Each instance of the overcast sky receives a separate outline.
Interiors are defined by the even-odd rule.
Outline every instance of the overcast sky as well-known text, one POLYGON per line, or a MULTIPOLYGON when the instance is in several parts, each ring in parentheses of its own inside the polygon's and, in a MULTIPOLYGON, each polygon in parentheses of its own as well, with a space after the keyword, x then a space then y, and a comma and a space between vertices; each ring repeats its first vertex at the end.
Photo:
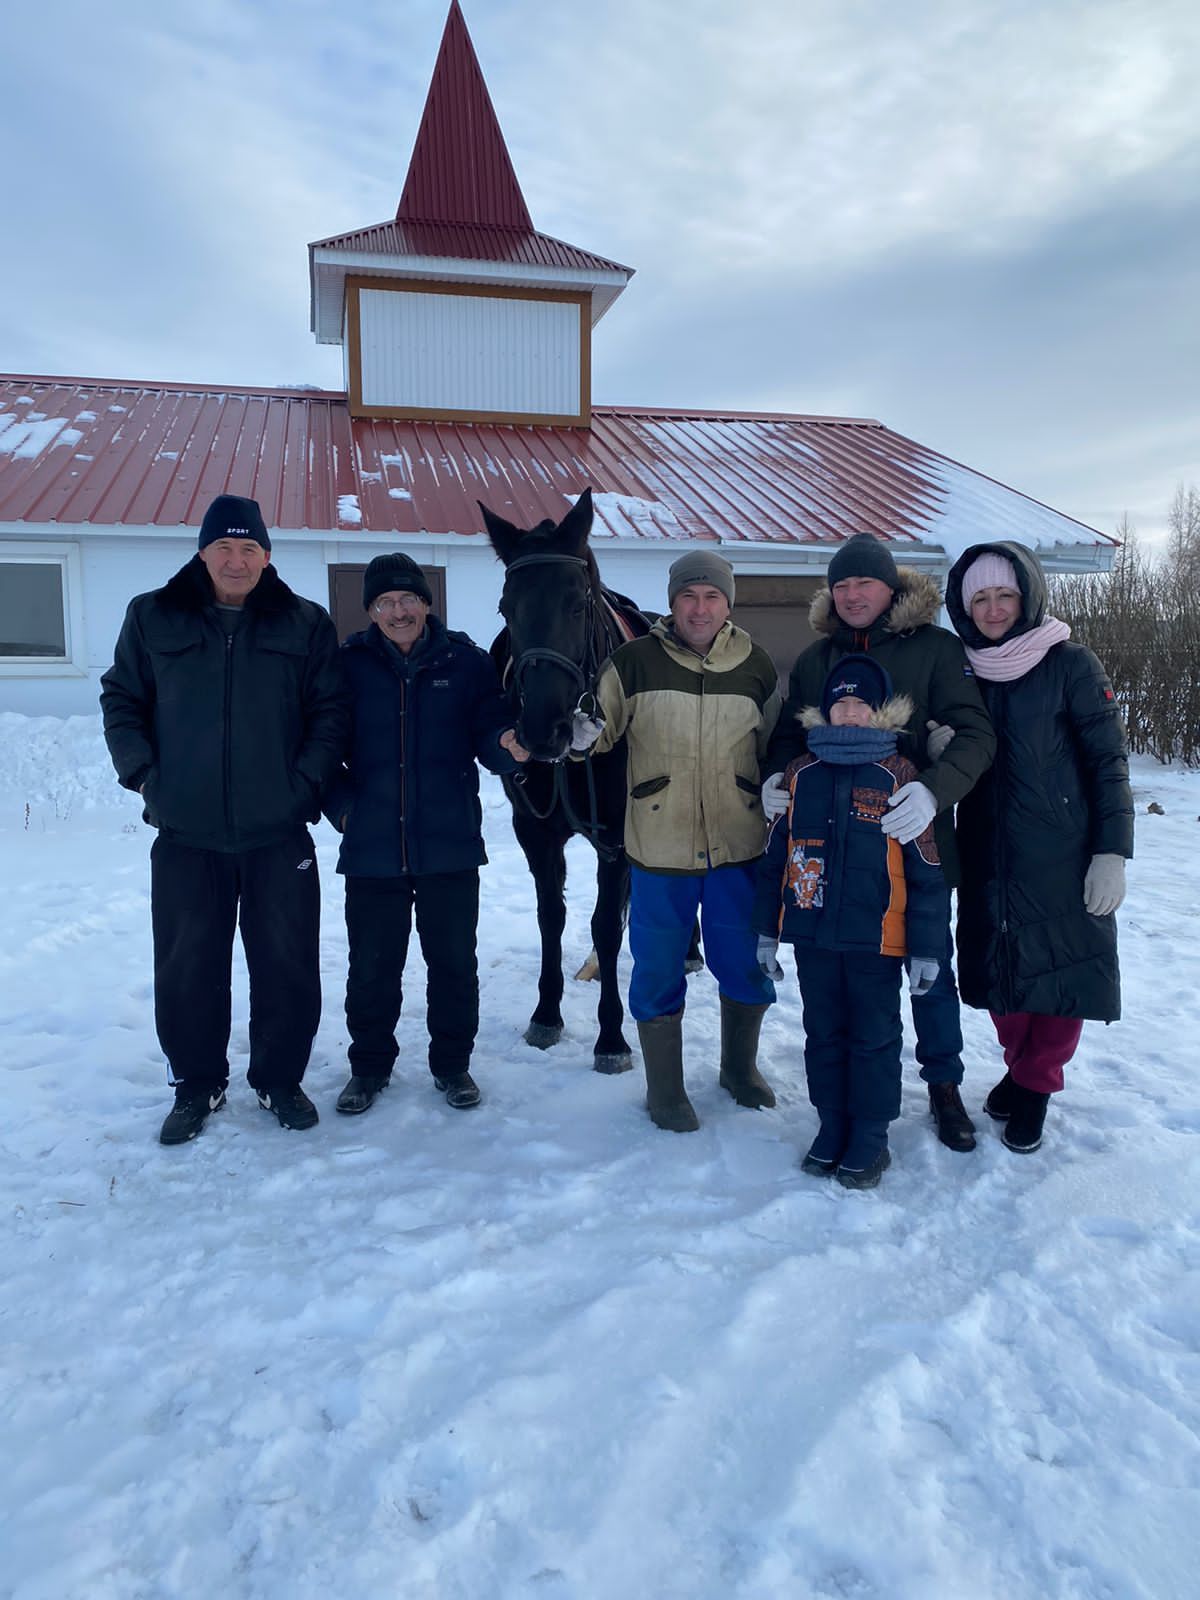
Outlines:
MULTIPOLYGON (((465 15, 536 227, 638 269, 632 283, 595 332, 595 400, 869 416, 1108 531, 1125 510, 1146 534, 1160 529, 1176 483, 1200 483, 1200 5, 1183 0, 703 0, 463 0, 465 15)), ((445 0, 43 0, 5 10, 0 68, 0 369, 12 372, 240 384, 341 386, 340 351, 315 345, 308 328, 307 242, 394 215, 449 2, 445 0)))

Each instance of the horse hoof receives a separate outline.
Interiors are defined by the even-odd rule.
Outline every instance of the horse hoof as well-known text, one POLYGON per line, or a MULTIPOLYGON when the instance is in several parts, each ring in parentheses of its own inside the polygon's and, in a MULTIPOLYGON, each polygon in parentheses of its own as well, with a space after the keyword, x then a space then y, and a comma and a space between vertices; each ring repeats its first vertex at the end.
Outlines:
POLYGON ((540 1049, 547 1049, 560 1042, 563 1032, 563 1025, 546 1025, 530 1022, 523 1036, 526 1043, 540 1049))
POLYGON ((593 951, 573 976, 576 981, 593 981, 599 979, 599 963, 596 955, 593 951))
POLYGON ((703 957, 699 956, 685 960, 685 974, 689 976, 693 974, 704 970, 705 964, 703 957))
POLYGON ((596 1072, 608 1075, 615 1075, 631 1070, 633 1065, 632 1053, 627 1052, 605 1054, 595 1053, 593 1067, 596 1072))

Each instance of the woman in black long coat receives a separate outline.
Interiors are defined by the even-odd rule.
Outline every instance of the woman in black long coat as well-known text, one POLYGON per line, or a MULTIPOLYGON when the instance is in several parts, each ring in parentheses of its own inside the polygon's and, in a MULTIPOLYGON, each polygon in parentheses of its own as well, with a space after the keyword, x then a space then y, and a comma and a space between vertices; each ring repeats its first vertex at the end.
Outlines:
POLYGON ((960 990, 965 1003, 991 1012, 1008 1070, 988 1095, 984 1109, 1004 1126, 1003 1141, 1012 1150, 1029 1152, 1039 1148, 1050 1094, 1063 1088, 1063 1068, 1076 1049, 1085 1019, 1113 1022, 1121 1013, 1115 913, 1125 894, 1125 860, 1132 856, 1133 815, 1124 732, 1110 682, 1094 653, 1069 639, 1069 626, 1047 614, 1046 581, 1035 555, 1015 543, 985 543, 970 547, 951 569, 945 603, 979 683, 998 738, 995 763, 958 806, 956 824, 961 867, 957 931, 960 990))

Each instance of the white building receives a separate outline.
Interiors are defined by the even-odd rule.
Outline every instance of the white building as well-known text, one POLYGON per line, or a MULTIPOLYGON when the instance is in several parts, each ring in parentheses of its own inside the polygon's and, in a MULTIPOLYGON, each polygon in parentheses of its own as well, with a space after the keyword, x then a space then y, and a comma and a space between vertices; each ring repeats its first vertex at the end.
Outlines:
POLYGON ((263 508, 280 573, 295 590, 332 607, 342 635, 363 625, 359 576, 373 554, 403 548, 427 569, 440 615, 486 644, 494 633, 501 572, 483 535, 478 499, 520 526, 559 517, 584 487, 592 487, 598 514, 593 539, 605 582, 653 611, 664 607, 666 567, 688 546, 719 544, 738 574, 737 616, 786 666, 807 639, 806 607, 831 555, 846 538, 865 529, 894 542, 897 560, 943 573, 961 548, 980 539, 1014 538, 1037 549, 1049 571, 1107 571, 1116 541, 867 419, 593 407, 590 388, 592 331, 632 277, 632 270, 534 230, 461 14, 453 0, 396 218, 309 246, 313 334, 343 348, 345 392, 156 385, 31 375, 0 376, 0 710, 61 715, 92 711, 129 597, 162 584, 191 555, 205 507, 221 491, 253 496, 263 508))

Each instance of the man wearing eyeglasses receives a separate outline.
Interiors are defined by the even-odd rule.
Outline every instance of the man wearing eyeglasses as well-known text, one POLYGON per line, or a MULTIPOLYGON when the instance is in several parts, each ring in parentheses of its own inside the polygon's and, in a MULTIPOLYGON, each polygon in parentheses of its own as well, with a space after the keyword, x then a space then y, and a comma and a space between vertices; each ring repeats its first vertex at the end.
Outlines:
POLYGON ((371 624, 345 641, 341 652, 352 694, 353 722, 349 751, 326 796, 325 813, 344 836, 337 869, 346 879, 345 909, 349 950, 346 1007, 351 1075, 336 1103, 339 1113, 365 1113, 389 1081, 399 1051, 394 1035, 402 1008, 404 968, 414 916, 427 971, 428 1062, 435 1086, 453 1109, 478 1105, 481 1094, 468 1069, 478 1027, 479 997, 476 952, 480 867, 485 861, 476 761, 496 773, 512 772, 529 756, 517 741, 491 660, 465 633, 451 632, 431 610, 432 594, 423 571, 409 556, 399 552, 376 557, 364 572, 363 603, 371 624))

